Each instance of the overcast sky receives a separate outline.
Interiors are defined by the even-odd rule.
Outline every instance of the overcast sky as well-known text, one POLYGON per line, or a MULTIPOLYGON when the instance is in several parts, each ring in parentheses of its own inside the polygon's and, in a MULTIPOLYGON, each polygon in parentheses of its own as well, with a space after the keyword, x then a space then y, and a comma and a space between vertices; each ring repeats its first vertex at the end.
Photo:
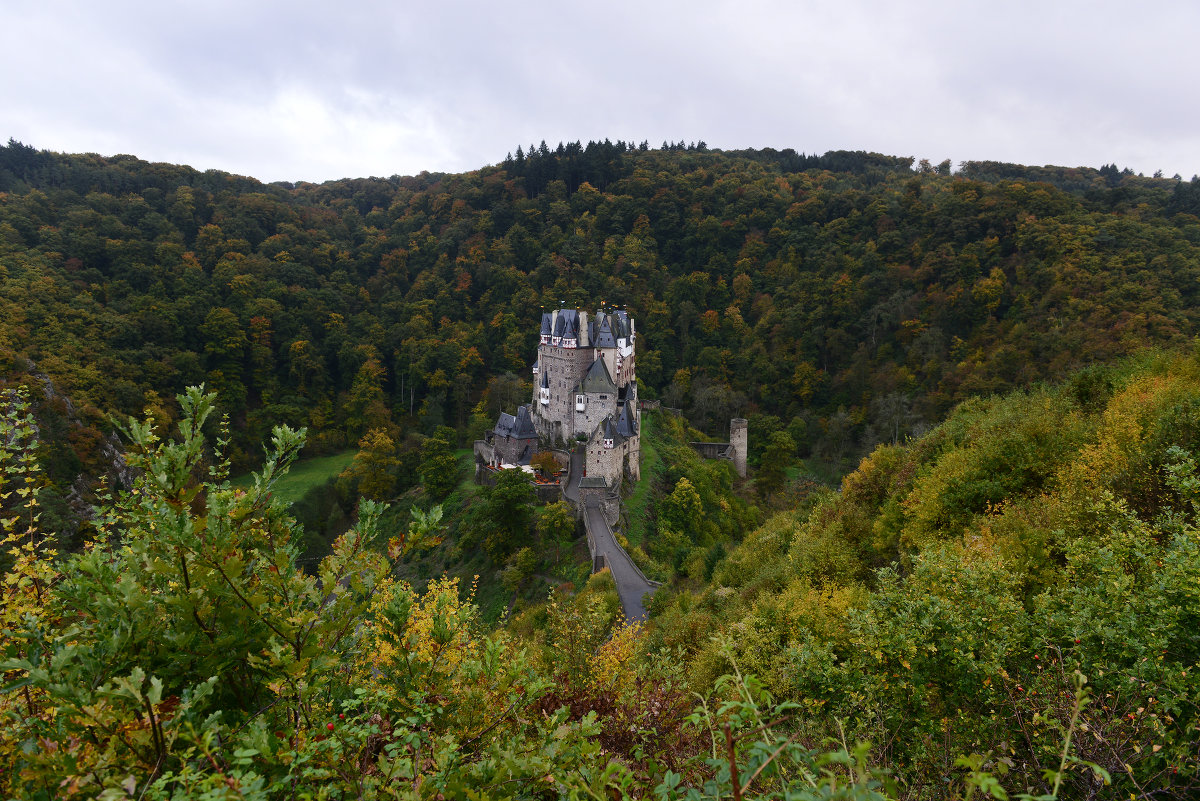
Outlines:
POLYGON ((0 0, 0 142, 10 137, 45 150, 118 154, 289 181, 476 169, 528 143, 599 139, 702 141, 715 148, 775 147, 813 153, 849 148, 956 162, 975 159, 1095 167, 1112 162, 1141 173, 1200 174, 1200 71, 1195 60, 1200 4, 1189 2, 894 0, 690 2, 485 2, 481 0, 340 0, 271 2, 256 0, 0 0))

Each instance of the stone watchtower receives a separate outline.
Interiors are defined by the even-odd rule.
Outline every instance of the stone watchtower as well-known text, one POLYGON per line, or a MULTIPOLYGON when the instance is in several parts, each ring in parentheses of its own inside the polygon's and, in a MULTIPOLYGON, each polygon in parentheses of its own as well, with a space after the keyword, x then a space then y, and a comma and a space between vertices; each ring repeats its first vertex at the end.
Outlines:
POLYGON ((740 477, 745 478, 747 474, 748 428, 748 421, 743 418, 733 418, 730 422, 730 442, 733 452, 733 459, 736 472, 740 477))

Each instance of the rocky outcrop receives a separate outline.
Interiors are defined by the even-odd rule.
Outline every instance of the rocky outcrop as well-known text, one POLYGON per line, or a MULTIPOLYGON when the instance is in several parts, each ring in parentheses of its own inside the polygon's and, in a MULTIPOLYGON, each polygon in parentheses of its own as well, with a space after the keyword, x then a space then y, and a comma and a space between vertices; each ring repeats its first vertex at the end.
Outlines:
MULTIPOLYGON (((103 481, 112 490, 132 487, 136 473, 127 463, 121 440, 116 432, 111 432, 98 440, 94 448, 96 456, 90 461, 103 467, 97 474, 81 473, 64 486, 61 482, 60 489, 70 517, 68 534, 73 534, 82 522, 93 519, 96 511, 92 500, 96 486, 103 481)), ((39 439, 44 439, 44 421, 48 415, 55 415, 63 419, 71 430, 87 428, 71 398, 59 390, 50 376, 36 369, 36 365, 29 362, 27 372, 31 384, 41 389, 42 403, 34 403, 34 423, 39 439)))

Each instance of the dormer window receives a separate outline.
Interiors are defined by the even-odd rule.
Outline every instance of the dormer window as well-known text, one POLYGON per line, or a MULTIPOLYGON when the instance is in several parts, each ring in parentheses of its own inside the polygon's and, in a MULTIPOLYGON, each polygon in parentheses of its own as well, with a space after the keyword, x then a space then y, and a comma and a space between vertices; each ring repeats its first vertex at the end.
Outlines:
POLYGON ((577 338, 568 338, 564 337, 562 340, 562 347, 569 349, 573 349, 577 348, 577 338))
POLYGON ((540 344, 544 345, 550 343, 551 338, 549 335, 542 334, 540 337, 540 344))
POLYGON ((552 338, 551 343, 554 346, 558 346, 562 343, 562 339, 560 336, 556 336, 552 338))
POLYGON ((532 371, 533 375, 538 375, 540 371, 539 369, 539 365, 535 363, 532 368, 532 371))
POLYGON ((541 405, 548 405, 550 400, 550 392, 549 388, 540 388, 539 392, 540 400, 541 405))
POLYGON ((610 438, 605 438, 603 441, 603 447, 606 449, 613 449, 614 445, 614 440, 610 438))

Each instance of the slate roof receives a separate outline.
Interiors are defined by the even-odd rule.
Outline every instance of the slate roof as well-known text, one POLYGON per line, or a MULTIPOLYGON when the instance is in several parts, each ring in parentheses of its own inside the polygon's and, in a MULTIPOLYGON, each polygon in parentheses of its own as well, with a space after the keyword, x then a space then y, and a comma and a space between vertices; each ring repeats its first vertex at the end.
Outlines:
POLYGON ((552 336, 552 321, 553 317, 551 313, 547 312, 543 312, 542 317, 540 335, 545 336, 552 336))
POLYGON ((603 476, 585 476, 580 479, 579 488, 608 488, 607 482, 603 476))
POLYGON ((523 438, 529 438, 538 436, 531 417, 529 405, 523 405, 518 407, 518 411, 516 416, 517 422, 517 435, 523 438))
POLYGON ((559 337, 578 338, 579 334, 579 316, 577 310, 569 309, 562 309, 558 313, 554 329, 553 336, 559 337))
POLYGON ((616 394, 617 388, 607 369, 604 359, 596 359, 593 363, 576 389, 576 393, 580 394, 587 393, 609 393, 616 394))
POLYGON ((623 310, 618 310, 613 313, 613 329, 614 333, 617 338, 630 338, 631 330, 630 320, 627 312, 623 310))
POLYGON ((621 433, 619 423, 610 416, 605 419, 603 430, 603 437, 607 440, 613 440, 615 446, 624 442, 629 437, 621 433))
POLYGON ((637 433, 636 426, 636 418, 634 414, 630 409, 631 404, 628 402, 622 405, 620 415, 617 422, 616 427, 617 432, 626 438, 634 437, 637 433))
POLYGON ((494 429, 495 434, 499 436, 512 436, 516 425, 516 418, 510 414, 502 412, 499 416, 498 420, 494 429))
POLYGON ((598 331, 593 341, 595 347, 602 348, 613 348, 617 347, 616 339, 613 334, 609 321, 609 317, 605 316, 600 323, 598 331))
POLYGON ((497 435, 521 439, 536 438, 537 434, 531 419, 528 406, 519 406, 516 416, 501 412, 494 430, 497 435))

